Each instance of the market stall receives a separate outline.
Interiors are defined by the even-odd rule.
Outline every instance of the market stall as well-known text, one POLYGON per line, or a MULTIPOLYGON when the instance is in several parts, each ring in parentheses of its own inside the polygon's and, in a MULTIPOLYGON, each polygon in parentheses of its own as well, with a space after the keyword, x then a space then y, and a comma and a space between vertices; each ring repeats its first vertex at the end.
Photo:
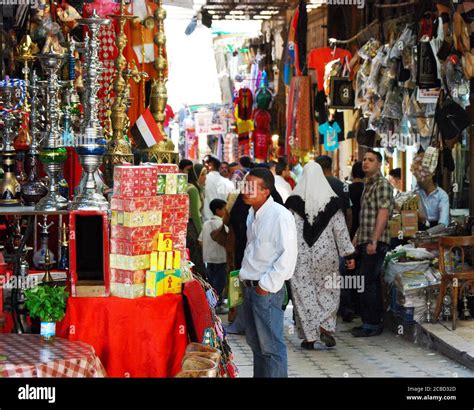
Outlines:
POLYGON ((2 255, 0 292, 2 331, 19 333, 15 339, 33 340, 29 333, 41 333, 34 338, 47 340, 52 352, 64 346, 90 346, 91 357, 99 357, 110 377, 197 377, 236 376, 231 353, 213 303, 216 299, 212 289, 203 279, 194 276, 187 254, 186 233, 189 215, 186 174, 180 174, 177 165, 178 154, 167 133, 170 114, 167 105, 166 81, 168 72, 164 23, 166 14, 161 2, 116 2, 99 0, 92 3, 72 5, 42 2, 40 7, 19 8, 15 18, 8 22, 11 35, 20 37, 19 46, 9 50, 7 64, 1 59, 1 121, 3 129, 1 154, 3 177, 0 182, 0 239, 5 250, 2 255), (190 350, 215 349, 208 367, 198 367, 190 350), (199 347, 187 348, 191 341, 199 347))

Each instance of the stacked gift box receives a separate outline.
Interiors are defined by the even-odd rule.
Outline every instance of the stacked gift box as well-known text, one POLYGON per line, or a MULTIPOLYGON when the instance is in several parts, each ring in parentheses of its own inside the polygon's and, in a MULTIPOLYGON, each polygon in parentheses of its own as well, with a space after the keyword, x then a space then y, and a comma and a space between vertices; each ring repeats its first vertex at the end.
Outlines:
POLYGON ((146 276, 146 271, 150 266, 150 257, 154 235, 160 230, 162 214, 162 198, 157 196, 156 189, 157 168, 150 165, 143 166, 121 165, 114 168, 114 194, 111 201, 112 216, 111 221, 111 239, 110 244, 111 248, 110 261, 110 289, 112 295, 127 298, 134 298, 144 296, 144 288, 146 276))
POLYGON ((187 194, 187 174, 182 174, 178 173, 178 166, 174 164, 155 164, 157 171, 157 196, 162 199, 163 203, 162 212, 162 221, 160 229, 160 233, 171 233, 171 238, 174 249, 184 252, 186 248, 186 237, 187 225, 189 218, 189 198, 187 194))
POLYGON ((187 184, 187 174, 178 174, 178 167, 173 164, 149 164, 140 166, 123 165, 114 167, 114 194, 111 201, 112 218, 111 223, 111 245, 110 266, 111 270, 110 287, 111 295, 127 298, 135 298, 144 296, 145 292, 146 272, 150 267, 150 256, 153 250, 157 248, 158 235, 166 233, 168 238, 172 241, 174 250, 179 254, 184 254, 186 247, 186 232, 189 215, 189 200, 186 192, 187 184), (164 184, 164 193, 158 191, 163 191, 159 184, 164 184))
POLYGON ((165 294, 174 294, 181 293, 182 284, 181 269, 181 251, 177 250, 173 245, 172 237, 172 233, 159 233, 158 240, 154 242, 150 260, 150 269, 146 273, 146 296, 156 297, 165 294))

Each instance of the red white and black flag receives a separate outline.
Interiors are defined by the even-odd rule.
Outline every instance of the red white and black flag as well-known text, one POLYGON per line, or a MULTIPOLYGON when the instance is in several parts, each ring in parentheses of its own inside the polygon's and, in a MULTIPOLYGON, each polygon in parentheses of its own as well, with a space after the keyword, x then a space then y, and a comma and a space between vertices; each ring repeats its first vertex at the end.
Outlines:
POLYGON ((139 148, 144 149, 152 146, 158 143, 164 139, 163 135, 161 134, 158 126, 152 114, 148 108, 147 108, 141 116, 137 120, 135 124, 131 129, 131 133, 136 144, 139 148))

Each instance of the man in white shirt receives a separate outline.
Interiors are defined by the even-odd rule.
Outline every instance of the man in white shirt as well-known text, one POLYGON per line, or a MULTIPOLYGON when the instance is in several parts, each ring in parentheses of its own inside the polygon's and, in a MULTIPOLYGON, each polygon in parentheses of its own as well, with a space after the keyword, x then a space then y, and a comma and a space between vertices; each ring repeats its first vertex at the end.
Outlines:
POLYGON ((294 217, 285 207, 274 202, 270 194, 274 187, 274 176, 268 169, 256 168, 250 171, 246 178, 246 189, 243 194, 243 201, 251 206, 247 220, 247 242, 240 272, 240 279, 245 287, 244 309, 246 317, 246 339, 253 352, 254 358, 254 377, 287 377, 287 353, 284 338, 284 313, 282 306, 285 294, 285 281, 292 277, 296 265, 297 249, 296 229, 294 217))
POLYGON ((274 173, 275 179, 275 187, 278 192, 282 198, 284 204, 287 199, 291 194, 292 190, 291 186, 285 179, 285 177, 290 175, 289 165, 284 161, 280 160, 273 169, 274 169, 275 175, 274 173))
POLYGON ((213 199, 218 199, 227 200, 228 195, 235 189, 234 184, 228 179, 221 176, 219 170, 221 162, 215 157, 209 155, 204 158, 204 163, 208 172, 205 185, 205 195, 203 207, 203 221, 211 220, 212 214, 209 205, 213 199))

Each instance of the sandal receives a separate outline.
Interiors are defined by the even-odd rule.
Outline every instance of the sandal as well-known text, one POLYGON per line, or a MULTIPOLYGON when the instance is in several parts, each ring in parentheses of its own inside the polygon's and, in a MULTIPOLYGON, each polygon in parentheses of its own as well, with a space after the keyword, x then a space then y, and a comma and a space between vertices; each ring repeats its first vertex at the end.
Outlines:
POLYGON ((333 335, 329 332, 324 329, 325 328, 320 327, 320 331, 321 337, 320 335, 321 340, 328 348, 337 346, 336 345, 336 341, 333 335))
POLYGON ((314 340, 313 342, 309 342, 304 340, 303 342, 302 340, 301 346, 303 349, 310 350, 314 350, 314 340))

